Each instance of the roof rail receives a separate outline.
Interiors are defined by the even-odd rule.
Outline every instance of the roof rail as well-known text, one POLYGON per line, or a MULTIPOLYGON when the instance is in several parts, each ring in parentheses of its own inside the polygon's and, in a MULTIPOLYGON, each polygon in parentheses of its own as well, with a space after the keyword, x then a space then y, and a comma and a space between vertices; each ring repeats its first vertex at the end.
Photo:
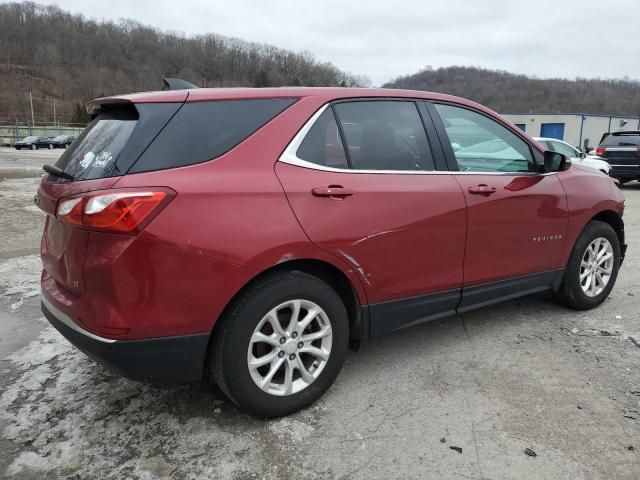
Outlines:
POLYGON ((198 89, 199 87, 191 83, 181 79, 173 78, 163 78, 163 83, 164 81, 165 86, 162 90, 173 90, 194 89, 198 89))

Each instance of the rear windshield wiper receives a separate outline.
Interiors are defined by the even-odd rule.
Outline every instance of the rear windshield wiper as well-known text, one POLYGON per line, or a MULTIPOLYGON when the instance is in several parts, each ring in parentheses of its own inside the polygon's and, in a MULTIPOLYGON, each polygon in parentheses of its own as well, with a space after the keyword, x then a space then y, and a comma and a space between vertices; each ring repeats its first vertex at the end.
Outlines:
POLYGON ((73 176, 65 172, 61 169, 55 166, 47 164, 46 164, 44 165, 43 166, 43 170, 47 173, 57 177, 72 181, 76 180, 73 176))

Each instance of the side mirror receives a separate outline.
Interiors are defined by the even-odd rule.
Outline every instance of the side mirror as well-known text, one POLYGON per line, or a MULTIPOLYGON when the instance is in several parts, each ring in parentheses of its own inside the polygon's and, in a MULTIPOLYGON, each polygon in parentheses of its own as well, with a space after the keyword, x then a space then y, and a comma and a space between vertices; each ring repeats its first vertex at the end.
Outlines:
POLYGON ((544 173, 555 172, 560 171, 564 169, 567 162, 567 157, 560 153, 548 150, 544 152, 544 173))

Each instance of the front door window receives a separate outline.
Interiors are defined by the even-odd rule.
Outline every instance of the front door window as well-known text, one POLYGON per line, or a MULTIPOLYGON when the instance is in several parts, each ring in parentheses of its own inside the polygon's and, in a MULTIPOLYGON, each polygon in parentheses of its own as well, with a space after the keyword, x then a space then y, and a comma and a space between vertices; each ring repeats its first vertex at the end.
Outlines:
POLYGON ((533 160, 530 148, 522 139, 502 125, 479 113, 464 108, 442 104, 436 104, 435 106, 443 123, 458 164, 461 171, 480 172, 527 172, 533 170, 533 160))

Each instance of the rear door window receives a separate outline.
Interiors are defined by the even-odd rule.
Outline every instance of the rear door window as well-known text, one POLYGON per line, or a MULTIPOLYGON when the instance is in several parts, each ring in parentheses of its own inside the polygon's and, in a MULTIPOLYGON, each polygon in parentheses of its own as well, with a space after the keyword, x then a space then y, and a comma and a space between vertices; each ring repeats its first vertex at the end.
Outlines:
POLYGON ((239 144, 296 101, 290 98, 275 98, 269 99, 209 101, 185 103, 132 167, 130 172, 134 173, 172 168, 204 162, 220 156, 239 144))
POLYGON ((434 170, 433 157, 420 115, 415 103, 411 101, 357 101, 334 104, 336 116, 341 125, 352 168, 360 170, 434 170))
POLYGON ((319 165, 334 168, 348 168, 348 165, 342 141, 333 112, 331 108, 327 108, 318 118, 313 125, 298 148, 296 156, 301 159, 319 165))

